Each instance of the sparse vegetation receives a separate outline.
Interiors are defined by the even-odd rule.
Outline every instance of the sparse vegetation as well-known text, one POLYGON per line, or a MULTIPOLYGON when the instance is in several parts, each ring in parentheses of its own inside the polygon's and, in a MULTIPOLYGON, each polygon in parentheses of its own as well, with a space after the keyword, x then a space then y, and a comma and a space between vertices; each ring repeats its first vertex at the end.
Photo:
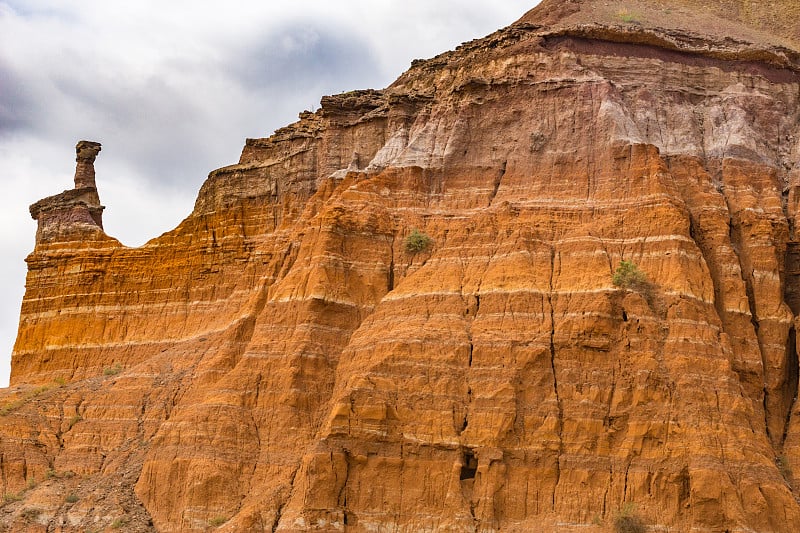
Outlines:
POLYGON ((65 497, 65 502, 68 503, 72 504, 77 502, 78 500, 79 502, 79 498, 76 494, 72 493, 65 497))
POLYGON ((645 293, 652 290, 652 285, 644 273, 640 271, 637 265, 631 261, 622 260, 612 277, 612 283, 616 286, 625 289, 641 293, 645 293))
POLYGON ((109 367, 106 367, 102 373, 106 376, 113 376, 118 374, 122 371, 122 367, 121 364, 117 362, 113 366, 109 367))
POLYGON ((419 253, 428 250, 433 243, 431 237, 415 228, 411 232, 405 239, 405 247, 407 252, 413 254, 419 253))
POLYGON ((615 517, 614 520, 614 533, 646 533, 646 527, 643 521, 636 512, 635 503, 627 502, 615 517))
POLYGON ((28 489, 32 489, 36 487, 37 483, 35 477, 31 476, 31 477, 27 479, 27 487, 28 489))
POLYGON ((3 404, 0 408, 0 416, 6 416, 20 407, 25 403, 25 398, 19 398, 19 399, 3 404))
POLYGON ((793 477, 793 472, 789 463, 788 458, 784 455, 779 455, 775 461, 777 466, 782 476, 787 480, 791 480, 793 477))
POLYGON ((208 523, 211 527, 215 527, 215 528, 220 526, 227 522, 230 518, 222 516, 216 516, 218 517, 211 518, 208 522, 208 523))
POLYGON ((634 23, 638 23, 638 19, 637 16, 626 8, 623 8, 618 11, 617 15, 619 19, 623 22, 630 24, 634 23))
POLYGON ((47 391, 51 388, 49 385, 44 385, 35 388, 27 392, 20 397, 16 399, 6 403, 0 407, 0 416, 5 416, 18 409, 28 401, 47 391))
POLYGON ((5 493, 3 496, 3 502, 5 503, 9 503, 16 502, 22 500, 22 495, 19 493, 5 493))
POLYGON ((82 420, 82 418, 80 415, 76 414, 69 420, 68 427, 67 431, 71 430, 74 426, 76 424, 82 420))
POLYGON ((32 521, 37 519, 42 512, 42 510, 34 507, 29 507, 31 508, 26 508, 21 512, 21 516, 26 520, 32 521))
POLYGON ((113 529, 119 529, 126 525, 129 521, 127 517, 123 516, 116 519, 111 523, 110 527, 113 529))

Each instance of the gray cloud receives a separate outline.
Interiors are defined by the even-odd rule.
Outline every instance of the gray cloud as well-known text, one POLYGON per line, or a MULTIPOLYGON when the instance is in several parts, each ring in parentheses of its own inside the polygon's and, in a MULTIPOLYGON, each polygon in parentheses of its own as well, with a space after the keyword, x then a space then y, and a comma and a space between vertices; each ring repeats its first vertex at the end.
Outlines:
POLYGON ((376 78, 377 65, 368 43, 354 35, 352 31, 333 31, 316 20, 298 20, 290 22, 271 33, 261 36, 235 53, 227 69, 233 78, 242 82, 247 88, 283 92, 292 91, 319 84, 329 85, 333 82, 341 84, 343 79, 362 80, 371 76, 376 78))
POLYGON ((0 280, 0 292, 10 297, 0 310, 0 387, 7 383, 9 357, 14 339, 25 272, 24 258, 31 249, 35 225, 26 212, 28 204, 70 186, 76 140, 97 139, 105 145, 97 163, 99 190, 107 209, 104 216, 107 230, 125 242, 140 243, 173 227, 191 211, 196 192, 210 169, 237 162, 245 137, 262 137, 297 119, 298 112, 317 106, 322 95, 355 89, 385 87, 405 70, 413 58, 429 57, 510 23, 535 4, 535 0, 437 0, 348 0, 336 3, 313 0, 286 2, 235 1, 221 13, 218 3, 176 0, 166 3, 149 0, 121 3, 98 0, 0 0, 0 184, 5 188, 7 209, 0 211, 0 246, 4 250, 0 280))
POLYGON ((0 57, 0 135, 31 128, 35 124, 32 115, 34 111, 34 104, 26 93, 24 84, 10 67, 0 57))

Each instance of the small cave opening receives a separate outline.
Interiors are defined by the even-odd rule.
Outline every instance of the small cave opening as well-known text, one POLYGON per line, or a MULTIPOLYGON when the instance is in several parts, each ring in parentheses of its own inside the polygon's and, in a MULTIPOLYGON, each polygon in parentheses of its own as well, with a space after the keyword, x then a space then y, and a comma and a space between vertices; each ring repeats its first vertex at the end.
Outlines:
POLYGON ((469 449, 465 449, 463 452, 461 472, 460 473, 460 480, 474 479, 476 475, 478 464, 478 462, 473 451, 469 449))
POLYGON ((622 320, 625 322, 629 321, 628 320, 628 316, 625 310, 623 310, 622 313, 622 320))

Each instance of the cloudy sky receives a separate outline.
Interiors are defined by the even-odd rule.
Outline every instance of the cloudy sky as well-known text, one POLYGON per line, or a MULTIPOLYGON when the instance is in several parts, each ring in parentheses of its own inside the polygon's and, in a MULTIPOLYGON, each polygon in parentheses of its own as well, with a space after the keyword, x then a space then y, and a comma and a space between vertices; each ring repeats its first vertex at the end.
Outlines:
POLYGON ((263 137, 296 119, 299 112, 318 108, 321 96, 355 89, 386 87, 417 58, 428 58, 515 21, 538 0, 351 0, 236 1, 174 0, 0 0, 0 182, 4 199, 0 223, 0 386, 7 386, 25 274, 24 257, 33 249, 35 226, 28 213, 29 203, 72 187, 76 141, 86 138, 104 144, 96 166, 106 232, 133 247, 171 229, 191 211, 196 193, 209 171, 237 161, 246 137, 263 137))

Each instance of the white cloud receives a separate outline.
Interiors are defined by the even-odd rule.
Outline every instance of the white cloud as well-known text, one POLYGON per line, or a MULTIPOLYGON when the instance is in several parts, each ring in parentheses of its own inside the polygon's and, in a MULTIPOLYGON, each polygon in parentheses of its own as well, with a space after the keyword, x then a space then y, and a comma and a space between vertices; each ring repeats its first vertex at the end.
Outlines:
POLYGON ((99 192, 107 208, 104 217, 107 232, 130 245, 138 245, 170 229, 191 211, 196 193, 209 170, 237 161, 245 138, 265 136, 296 119, 298 112, 317 106, 321 96, 353 89, 386 87, 409 66, 411 59, 429 57, 513 22, 537 2, 533 0, 463 0, 373 0, 269 2, 234 1, 224 4, 202 1, 0 0, 0 179, 5 195, 5 209, 0 212, 0 245, 4 251, 0 265, 0 288, 6 297, 0 308, 0 386, 7 385, 10 355, 15 336, 25 276, 24 257, 32 250, 35 227, 27 212, 28 204, 71 187, 75 143, 82 138, 104 143, 97 165, 99 192))

